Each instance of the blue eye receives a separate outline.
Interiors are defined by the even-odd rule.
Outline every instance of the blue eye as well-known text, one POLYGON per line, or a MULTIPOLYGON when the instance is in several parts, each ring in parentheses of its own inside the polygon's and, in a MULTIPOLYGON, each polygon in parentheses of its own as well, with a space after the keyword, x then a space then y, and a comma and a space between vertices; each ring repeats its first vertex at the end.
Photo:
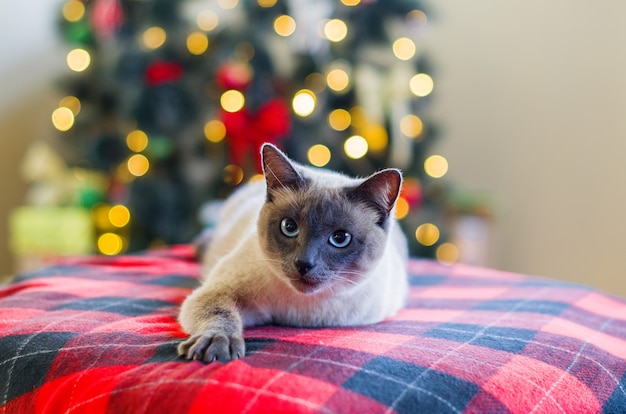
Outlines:
POLYGON ((329 243, 333 246, 339 248, 343 248, 349 245, 351 241, 352 237, 350 233, 344 230, 338 230, 333 233, 329 239, 329 243))
POLYGON ((297 236, 299 232, 299 229, 297 224, 293 219, 289 218, 285 218, 281 221, 280 228, 282 233, 286 236, 292 238, 297 236))

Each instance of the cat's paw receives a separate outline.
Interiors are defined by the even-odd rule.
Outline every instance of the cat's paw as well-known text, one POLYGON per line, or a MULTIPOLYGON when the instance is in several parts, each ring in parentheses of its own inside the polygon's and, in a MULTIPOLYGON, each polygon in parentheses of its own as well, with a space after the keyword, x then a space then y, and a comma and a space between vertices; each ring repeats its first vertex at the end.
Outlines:
POLYGON ((245 355, 245 343, 242 335, 232 335, 228 336, 222 333, 204 333, 193 335, 178 345, 178 354, 190 360, 199 360, 207 363, 215 361, 226 361, 238 359, 245 355))

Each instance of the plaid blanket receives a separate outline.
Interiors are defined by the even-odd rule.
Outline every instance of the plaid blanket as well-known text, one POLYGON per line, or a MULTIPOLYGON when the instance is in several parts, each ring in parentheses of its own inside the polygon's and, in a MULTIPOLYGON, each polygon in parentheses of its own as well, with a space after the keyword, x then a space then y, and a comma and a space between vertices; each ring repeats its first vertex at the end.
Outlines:
POLYGON ((179 413, 205 412, 220 413, 363 413, 466 412, 565 413, 626 412, 626 301, 578 285, 462 265, 446 266, 430 261, 412 260, 410 266, 412 288, 408 306, 395 317, 375 325, 349 328, 301 329, 269 326, 246 329, 247 357, 230 363, 203 364, 177 358, 176 345, 185 336, 176 321, 179 304, 197 283, 199 269, 188 246, 179 246, 142 255, 111 258, 91 257, 67 260, 33 273, 22 275, 12 284, 0 289, 0 413, 46 412, 179 413))

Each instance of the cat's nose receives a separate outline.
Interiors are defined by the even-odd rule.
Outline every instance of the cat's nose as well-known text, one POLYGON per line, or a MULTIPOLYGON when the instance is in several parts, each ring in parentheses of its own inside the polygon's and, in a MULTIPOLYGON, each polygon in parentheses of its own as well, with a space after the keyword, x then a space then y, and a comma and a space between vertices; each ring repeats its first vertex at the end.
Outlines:
POLYGON ((309 261, 297 259, 295 261, 295 265, 298 271, 301 275, 304 275, 308 273, 315 265, 309 261))

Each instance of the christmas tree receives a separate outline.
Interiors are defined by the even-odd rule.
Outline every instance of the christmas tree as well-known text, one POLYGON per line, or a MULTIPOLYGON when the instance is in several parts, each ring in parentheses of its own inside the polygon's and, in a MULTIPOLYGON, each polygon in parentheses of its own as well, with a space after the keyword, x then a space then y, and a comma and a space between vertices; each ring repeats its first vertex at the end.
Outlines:
POLYGON ((428 122, 427 109, 433 86, 430 68, 421 47, 428 19, 420 2, 405 0, 67 0, 63 5, 60 30, 70 46, 67 60, 71 73, 59 82, 65 96, 53 114, 53 123, 60 132, 61 155, 70 168, 97 176, 77 187, 71 202, 94 212, 99 252, 110 255, 140 249, 159 243, 171 244, 191 241, 203 225, 198 214, 207 201, 226 197, 235 187, 259 175, 258 149, 263 142, 274 142, 299 162, 363 177, 383 167, 400 167, 406 177, 396 213, 407 233, 413 255, 454 257, 454 246, 446 242, 444 210, 446 191, 440 178, 448 171, 446 159, 429 151, 436 136, 434 127, 428 122))

